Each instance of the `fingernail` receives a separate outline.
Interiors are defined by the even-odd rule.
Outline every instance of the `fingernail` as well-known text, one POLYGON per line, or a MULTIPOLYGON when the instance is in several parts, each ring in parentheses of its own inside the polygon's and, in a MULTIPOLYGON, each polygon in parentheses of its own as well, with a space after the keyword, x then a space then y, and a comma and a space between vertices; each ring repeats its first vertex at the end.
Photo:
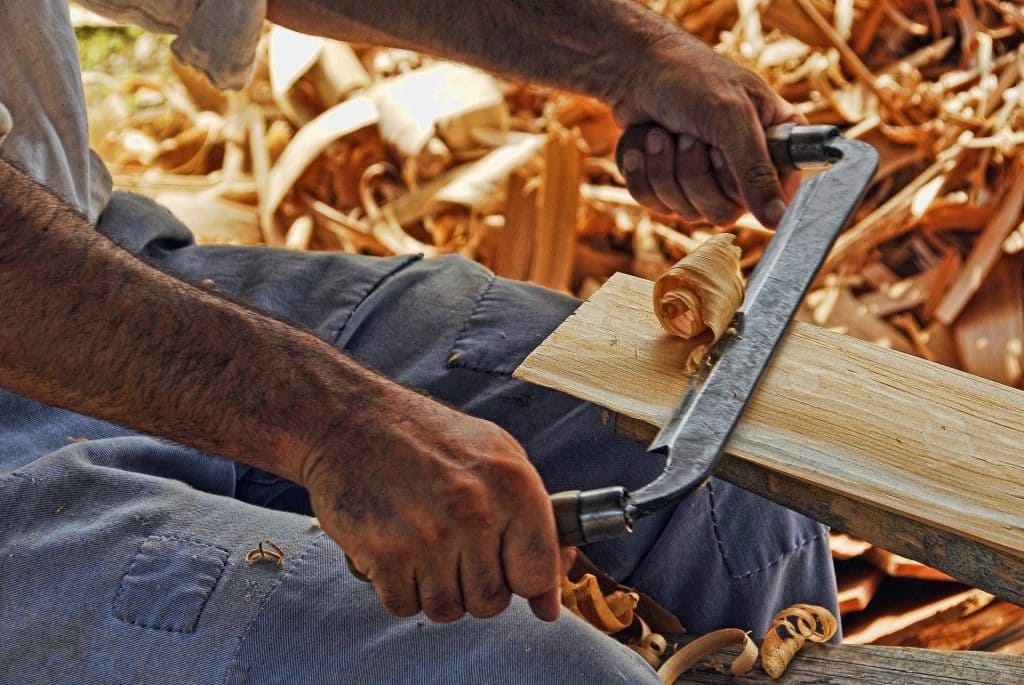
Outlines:
POLYGON ((646 139, 646 145, 648 153, 656 155, 661 153, 664 148, 664 141, 662 135, 658 133, 650 133, 646 139))
POLYGON ((784 215, 786 208, 785 203, 780 199, 774 199, 765 209, 766 219, 774 225, 778 225, 784 215))
POLYGON ((624 171, 631 172, 638 170, 640 167, 642 162, 641 153, 636 150, 631 150, 626 152, 623 159, 624 171))
POLYGON ((709 156, 712 165, 714 169, 719 170, 725 165, 725 161, 724 157, 720 151, 716 148, 712 148, 710 151, 709 156))
POLYGON ((677 139, 677 148, 679 152, 685 152, 691 149, 695 143, 695 138, 686 134, 680 134, 677 139))

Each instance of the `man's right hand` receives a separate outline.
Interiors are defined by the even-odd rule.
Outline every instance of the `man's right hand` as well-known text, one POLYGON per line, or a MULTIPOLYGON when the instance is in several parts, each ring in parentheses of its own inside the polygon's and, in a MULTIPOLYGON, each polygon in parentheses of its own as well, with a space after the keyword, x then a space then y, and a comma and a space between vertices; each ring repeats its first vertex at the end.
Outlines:
POLYGON ((560 579, 568 568, 568 556, 560 554, 550 501, 540 478, 517 441, 495 424, 465 415, 428 398, 394 385, 367 398, 371 405, 345 417, 344 436, 328 436, 310 456, 301 472, 322 527, 347 553, 356 567, 370 579, 383 605, 394 615, 406 617, 422 611, 433 621, 456 621, 466 613, 483 619, 505 610, 513 593, 527 598, 536 617, 552 622, 560 612, 560 579))

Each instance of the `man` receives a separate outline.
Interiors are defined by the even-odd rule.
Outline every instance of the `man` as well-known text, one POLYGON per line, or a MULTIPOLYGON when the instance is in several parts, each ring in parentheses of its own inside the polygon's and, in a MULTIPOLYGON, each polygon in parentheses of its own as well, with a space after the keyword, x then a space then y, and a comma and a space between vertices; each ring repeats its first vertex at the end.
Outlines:
MULTIPOLYGON (((568 297, 503 279, 457 257, 428 260, 195 246, 186 228, 146 199, 110 192, 110 178, 87 148, 83 101, 67 7, 63 0, 0 0, 0 99, 12 117, 0 154, 0 412, 0 672, 12 683, 262 682, 657 682, 652 671, 634 654, 559 611, 558 589, 567 554, 559 550, 546 491, 617 484, 634 487, 653 478, 663 465, 616 432, 597 408, 511 379, 508 374, 577 304, 568 297), (372 581, 372 589, 348 574, 339 545, 372 581)), ((413 48, 599 97, 612 104, 621 123, 657 122, 644 153, 629 154, 623 163, 631 191, 650 207, 727 224, 746 205, 766 224, 776 224, 784 208, 781 185, 766 152, 762 128, 791 119, 794 112, 760 81, 630 0, 519 1, 397 0, 97 0, 83 5, 178 37, 174 51, 225 88, 244 84, 264 18, 318 35, 413 48)), ((633 535, 586 549, 603 568, 650 593, 696 632, 734 623, 761 632, 774 612, 795 601, 834 605, 834 584, 823 527, 715 480, 681 507, 641 522, 633 535)))

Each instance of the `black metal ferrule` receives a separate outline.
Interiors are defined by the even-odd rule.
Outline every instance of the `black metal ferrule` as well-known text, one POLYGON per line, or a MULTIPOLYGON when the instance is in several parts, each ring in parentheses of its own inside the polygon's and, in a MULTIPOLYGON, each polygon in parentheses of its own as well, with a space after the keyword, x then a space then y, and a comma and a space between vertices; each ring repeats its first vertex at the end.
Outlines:
POLYGON ((587 491, 568 491, 555 494, 551 497, 561 546, 577 546, 605 539, 619 536, 632 531, 632 523, 626 515, 628 495, 624 487, 614 486, 587 491))

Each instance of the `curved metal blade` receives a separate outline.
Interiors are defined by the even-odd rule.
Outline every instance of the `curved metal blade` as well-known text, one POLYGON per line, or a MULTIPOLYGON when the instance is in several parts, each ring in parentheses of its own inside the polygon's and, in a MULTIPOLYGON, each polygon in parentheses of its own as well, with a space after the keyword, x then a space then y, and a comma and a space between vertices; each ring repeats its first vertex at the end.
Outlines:
POLYGON ((695 376, 677 408, 648 449, 668 456, 665 472, 658 479, 630 494, 626 515, 629 521, 673 504, 699 488, 709 478, 763 372, 768 365, 781 338, 836 239, 858 205, 877 167, 878 154, 870 145, 837 137, 827 143, 830 151, 843 159, 818 175, 803 182, 747 285, 744 305, 736 315, 735 334, 726 336, 713 348, 702 371, 695 376))

